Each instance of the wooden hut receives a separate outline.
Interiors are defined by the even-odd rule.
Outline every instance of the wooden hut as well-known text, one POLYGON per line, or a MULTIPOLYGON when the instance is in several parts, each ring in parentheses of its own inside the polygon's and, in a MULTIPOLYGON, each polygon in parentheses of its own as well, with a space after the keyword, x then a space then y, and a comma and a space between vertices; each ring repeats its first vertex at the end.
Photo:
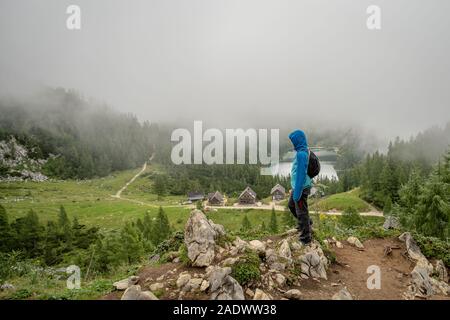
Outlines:
POLYGON ((208 194, 208 204, 212 206, 220 206, 224 205, 224 198, 222 194, 218 191, 211 193, 208 194))
POLYGON ((276 184, 271 190, 271 195, 273 200, 275 201, 279 201, 284 199, 286 194, 285 189, 282 185, 278 184, 276 184))
POLYGON ((240 195, 238 199, 239 204, 255 204, 256 202, 256 194, 250 187, 246 187, 242 193, 240 195))
POLYGON ((188 201, 192 202, 201 201, 204 199, 204 194, 200 192, 188 192, 187 196, 188 200, 188 201))

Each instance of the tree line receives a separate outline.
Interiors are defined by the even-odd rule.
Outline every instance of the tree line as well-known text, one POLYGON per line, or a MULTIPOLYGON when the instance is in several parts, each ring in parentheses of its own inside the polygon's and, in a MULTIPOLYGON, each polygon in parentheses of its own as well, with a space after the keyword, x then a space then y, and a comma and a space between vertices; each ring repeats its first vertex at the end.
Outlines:
MULTIPOLYGON (((85 99, 75 92, 62 89, 50 89, 35 96, 30 101, 14 100, 0 100, 0 140, 7 140, 12 136, 29 150, 29 156, 35 159, 43 159, 47 160, 43 168, 43 173, 51 177, 66 179, 71 178, 82 179, 105 176, 114 171, 132 168, 142 164, 153 152, 154 139, 157 135, 157 126, 151 126, 149 122, 140 123, 134 115, 117 113, 105 105, 92 102, 85 99)), ((3 168, 0 172, 6 173, 8 168, 3 168)))

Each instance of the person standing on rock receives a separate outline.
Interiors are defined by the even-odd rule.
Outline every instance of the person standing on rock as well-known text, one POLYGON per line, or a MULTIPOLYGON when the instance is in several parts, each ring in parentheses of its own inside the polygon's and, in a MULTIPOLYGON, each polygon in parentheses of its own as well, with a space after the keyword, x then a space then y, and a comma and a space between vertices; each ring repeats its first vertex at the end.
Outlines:
POLYGON ((300 241, 305 245, 311 243, 311 224, 308 209, 307 199, 311 189, 311 179, 308 175, 309 151, 306 136, 304 132, 300 130, 296 130, 290 134, 289 137, 295 149, 296 153, 292 164, 291 173, 291 191, 288 206, 291 212, 298 219, 298 229, 300 233, 300 241))

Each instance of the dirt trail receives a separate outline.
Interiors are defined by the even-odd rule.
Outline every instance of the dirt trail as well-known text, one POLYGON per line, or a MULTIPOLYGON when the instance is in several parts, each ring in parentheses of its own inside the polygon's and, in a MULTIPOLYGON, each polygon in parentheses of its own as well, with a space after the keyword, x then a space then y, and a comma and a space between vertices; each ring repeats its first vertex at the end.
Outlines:
MULTIPOLYGON (((330 299, 341 289, 346 287, 354 299, 359 300, 401 300, 405 299, 404 295, 411 280, 411 272, 414 267, 413 263, 404 256, 405 244, 396 238, 387 238, 385 239, 370 239, 364 242, 364 250, 358 249, 344 241, 344 248, 332 248, 336 256, 336 262, 332 263, 327 272, 328 280, 315 280, 311 279, 301 280, 299 286, 284 287, 283 290, 294 289, 301 290, 303 300, 325 300, 330 299), (374 265, 379 266, 381 273, 381 289, 367 289, 367 279, 371 274, 367 274, 367 268, 374 265), (395 248, 387 257, 384 252, 386 245, 395 248)), ((177 299, 177 295, 172 293, 176 279, 181 272, 187 271, 192 274, 196 273, 200 274, 205 271, 200 268, 187 267, 179 263, 172 262, 154 266, 143 266, 139 272, 140 279, 139 283, 144 289, 148 289, 151 284, 156 282, 158 277, 165 275, 164 282, 169 290, 164 290, 161 299, 177 299)), ((207 293, 186 294, 185 299, 193 299, 197 300, 210 299, 207 293)), ((113 300, 120 299, 122 292, 113 291, 101 299, 113 300)), ((283 293, 275 288, 273 291, 267 291, 276 299, 283 299, 283 293)), ((434 295, 428 299, 450 299, 441 295, 434 295)))
MULTIPOLYGON (((147 163, 152 161, 154 154, 152 154, 148 161, 146 161, 143 165, 142 169, 130 180, 114 195, 111 195, 111 197, 115 198, 122 199, 121 195, 124 190, 132 183, 143 173, 144 173, 147 167, 147 163)), ((133 202, 140 203, 142 202, 135 200, 134 199, 133 202)), ((128 200, 132 201, 131 199, 125 199, 128 200)))

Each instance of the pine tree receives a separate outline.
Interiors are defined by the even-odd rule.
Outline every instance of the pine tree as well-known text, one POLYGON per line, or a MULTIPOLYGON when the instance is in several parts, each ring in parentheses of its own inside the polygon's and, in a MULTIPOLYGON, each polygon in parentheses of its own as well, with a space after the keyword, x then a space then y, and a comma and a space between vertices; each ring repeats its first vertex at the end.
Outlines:
POLYGON ((5 208, 0 204, 0 252, 6 252, 11 250, 11 246, 13 242, 13 237, 8 219, 8 216, 5 208))
POLYGON ((167 185, 166 177, 162 175, 157 175, 155 179, 153 187, 154 189, 155 194, 158 196, 158 199, 162 199, 166 193, 167 185))
POLYGON ((390 197, 391 196, 387 196, 384 204, 383 211, 384 215, 389 215, 392 211, 392 201, 390 197))
POLYGON ((16 219, 11 226, 14 231, 16 240, 14 246, 18 249, 23 250, 26 255, 33 258, 39 256, 42 251, 42 246, 41 242, 43 238, 43 234, 44 228, 40 225, 38 215, 31 209, 25 217, 16 219))
POLYGON ((126 223, 126 224, 121 231, 120 238, 122 251, 126 259, 129 264, 136 262, 141 258, 144 253, 143 243, 140 241, 137 229, 133 227, 130 223, 126 223))
POLYGON ((278 225, 277 220, 276 213, 274 208, 272 208, 271 217, 269 227, 270 232, 275 233, 279 232, 278 231, 278 225))
POLYGON ((260 228, 261 231, 263 232, 267 231, 267 227, 264 221, 262 221, 260 228))
POLYGON ((247 216, 248 215, 245 215, 242 221, 241 230, 242 231, 249 231, 251 228, 251 224, 247 216))
POLYGON ((152 233, 153 229, 152 226, 153 226, 151 217, 150 216, 148 211, 147 211, 144 217, 143 223, 144 227, 144 229, 143 234, 145 239, 151 241, 152 237, 152 233))
POLYGON ((162 207, 160 207, 159 210, 157 217, 153 224, 152 237, 152 243, 156 246, 161 242, 165 240, 170 236, 171 232, 171 230, 167 215, 165 213, 162 207))

